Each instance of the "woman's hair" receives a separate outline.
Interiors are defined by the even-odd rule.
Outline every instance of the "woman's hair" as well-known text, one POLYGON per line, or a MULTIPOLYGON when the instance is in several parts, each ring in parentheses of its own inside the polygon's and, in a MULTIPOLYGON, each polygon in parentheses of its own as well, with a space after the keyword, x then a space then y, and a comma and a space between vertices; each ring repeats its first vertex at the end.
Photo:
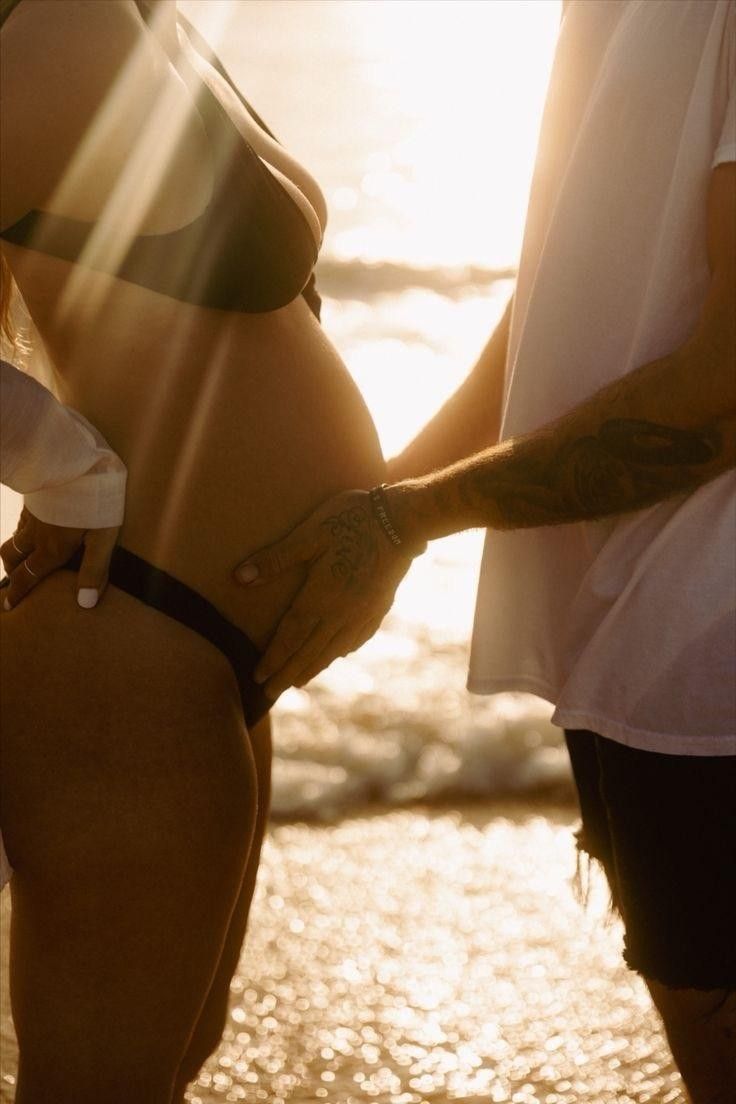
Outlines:
POLYGON ((10 268, 1 251, 0 253, 0 353, 16 362, 20 365, 23 359, 31 350, 31 343, 27 315, 10 268))
POLYGON ((0 255, 0 336, 12 346, 14 345, 17 337, 11 314, 11 303, 13 291, 13 278, 4 256, 0 255))

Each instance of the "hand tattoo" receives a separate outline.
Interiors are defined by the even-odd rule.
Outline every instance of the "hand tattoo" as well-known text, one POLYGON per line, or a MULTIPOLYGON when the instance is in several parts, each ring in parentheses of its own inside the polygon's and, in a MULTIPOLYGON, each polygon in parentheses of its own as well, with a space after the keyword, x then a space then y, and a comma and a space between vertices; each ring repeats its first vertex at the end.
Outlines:
POLYGON ((368 510, 356 506, 328 518, 322 524, 328 528, 334 559, 331 566, 331 571, 334 578, 348 586, 354 586, 375 567, 378 557, 378 552, 372 516, 368 510))

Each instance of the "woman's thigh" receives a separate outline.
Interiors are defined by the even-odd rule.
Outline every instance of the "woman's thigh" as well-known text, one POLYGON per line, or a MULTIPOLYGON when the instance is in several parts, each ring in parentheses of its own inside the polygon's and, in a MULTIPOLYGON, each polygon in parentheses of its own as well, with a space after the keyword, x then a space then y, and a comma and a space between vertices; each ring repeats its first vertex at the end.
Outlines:
POLYGON ((73 600, 73 577, 62 573, 48 580, 17 609, 3 616, 3 831, 14 874, 11 943, 11 993, 20 1049, 19 1102, 126 1100, 167 1103, 180 1062, 213 979, 242 883, 253 839, 257 800, 254 758, 242 719, 236 683, 225 658, 197 635, 112 588, 96 611, 78 611, 73 600))
POLYGON ((258 799, 254 837, 240 891, 225 938, 219 962, 207 997, 181 1063, 174 1096, 174 1104, 179 1104, 188 1083, 196 1077, 202 1065, 218 1046, 226 1024, 230 997, 230 984, 241 957, 256 881, 261 849, 269 814, 272 752, 270 720, 266 716, 249 733, 255 761, 258 783, 258 799))

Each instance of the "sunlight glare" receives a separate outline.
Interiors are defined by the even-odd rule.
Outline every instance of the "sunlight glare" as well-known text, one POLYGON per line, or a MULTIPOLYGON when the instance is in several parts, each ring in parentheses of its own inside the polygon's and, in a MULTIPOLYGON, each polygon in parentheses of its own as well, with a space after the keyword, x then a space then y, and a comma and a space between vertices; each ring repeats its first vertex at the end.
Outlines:
MULTIPOLYGON (((98 285, 98 302, 90 302, 91 288, 85 272, 90 268, 115 273, 134 239, 144 233, 152 214, 166 221, 165 208, 160 211, 161 186, 170 169, 193 109, 190 96, 183 93, 180 79, 164 82, 101 212, 96 219, 77 266, 70 275, 58 306, 59 318, 76 317, 82 305, 87 313, 102 308, 103 284, 98 285)), ((160 76, 161 57, 152 51, 147 35, 141 38, 94 117, 50 203, 50 210, 62 213, 75 209, 100 164, 105 164, 109 136, 127 117, 141 86, 148 86, 160 76)), ((234 0, 216 4, 207 25, 208 32, 216 42, 223 37, 232 18, 234 0)), ((152 25, 155 34, 158 21, 167 16, 162 8, 153 14, 152 25)))
MULTIPOLYGON (((91 233, 78 263, 71 271, 56 309, 59 320, 74 319, 79 334, 85 332, 78 324, 82 313, 88 318, 120 309, 113 287, 106 280, 90 279, 90 268, 115 273, 135 238, 141 235, 160 196, 160 188, 169 170, 193 107, 189 95, 182 95, 181 79, 164 85, 91 233)), ((94 119, 52 201, 50 209, 64 211, 72 207, 103 152, 106 141, 142 82, 150 77, 153 61, 147 37, 133 52, 94 119)), ((175 482, 169 489, 166 509, 161 513, 155 543, 158 556, 177 529, 174 523, 211 414, 213 397, 221 383, 222 356, 212 349, 210 365, 190 423, 183 435, 175 482)), ((177 384, 172 377, 189 340, 191 324, 183 323, 170 338, 156 378, 151 384, 146 422, 139 425, 131 464, 144 470, 150 448, 154 446, 167 396, 177 384)), ((215 4, 207 22, 208 37, 213 46, 225 35, 231 19, 235 0, 215 4)), ((154 32, 160 14, 153 13, 154 32)))
MULTIPOLYGON (((497 223, 481 251, 488 266, 500 265, 517 257, 560 8, 556 0, 431 0, 420 5, 411 0, 380 0, 367 5, 361 0, 343 5, 345 26, 359 41, 365 79, 377 102, 395 99, 413 114, 413 126, 391 150, 380 155, 363 175, 359 188, 367 198, 379 198, 401 222, 402 248, 419 262, 434 264, 439 254, 446 262, 459 264, 479 255, 479 240, 484 232, 478 215, 503 210, 505 218, 497 223)), ((373 223, 346 228, 335 245, 338 256, 378 260, 395 254, 393 227, 388 220, 383 231, 373 223)))
MULTIPOLYGON (((219 345, 209 350, 207 361, 207 371, 199 377, 199 385, 195 400, 191 404, 191 416, 182 433, 178 456, 159 517, 154 545, 155 551, 154 556, 160 562, 174 551, 180 538, 182 506, 202 459, 203 444, 213 441, 211 419, 217 416, 216 395, 222 394, 224 378, 228 365, 231 351, 224 336, 219 345)), ((159 425, 158 419, 149 419, 149 425, 159 425)), ((178 356, 170 357, 170 363, 176 365, 178 356)))

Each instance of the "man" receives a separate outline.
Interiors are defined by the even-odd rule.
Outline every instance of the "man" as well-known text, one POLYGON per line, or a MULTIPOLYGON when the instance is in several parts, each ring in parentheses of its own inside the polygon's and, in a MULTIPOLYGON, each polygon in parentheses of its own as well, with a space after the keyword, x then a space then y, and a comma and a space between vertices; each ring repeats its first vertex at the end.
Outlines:
POLYGON ((472 526, 488 526, 470 665, 469 688, 484 693, 513 689, 536 692, 556 704, 555 721, 565 729, 583 814, 582 846, 603 864, 626 929, 626 959, 646 979, 694 1104, 725 1104, 736 1100, 736 770, 734 501, 736 482, 736 4, 729 0, 572 0, 565 7, 543 124, 514 302, 465 384, 390 468, 391 486, 339 494, 278 544, 251 557, 237 572, 242 583, 261 586, 285 569, 308 562, 308 576, 261 662, 259 676, 273 696, 292 683, 303 684, 336 656, 357 647, 379 624, 402 574, 426 541, 472 526))

